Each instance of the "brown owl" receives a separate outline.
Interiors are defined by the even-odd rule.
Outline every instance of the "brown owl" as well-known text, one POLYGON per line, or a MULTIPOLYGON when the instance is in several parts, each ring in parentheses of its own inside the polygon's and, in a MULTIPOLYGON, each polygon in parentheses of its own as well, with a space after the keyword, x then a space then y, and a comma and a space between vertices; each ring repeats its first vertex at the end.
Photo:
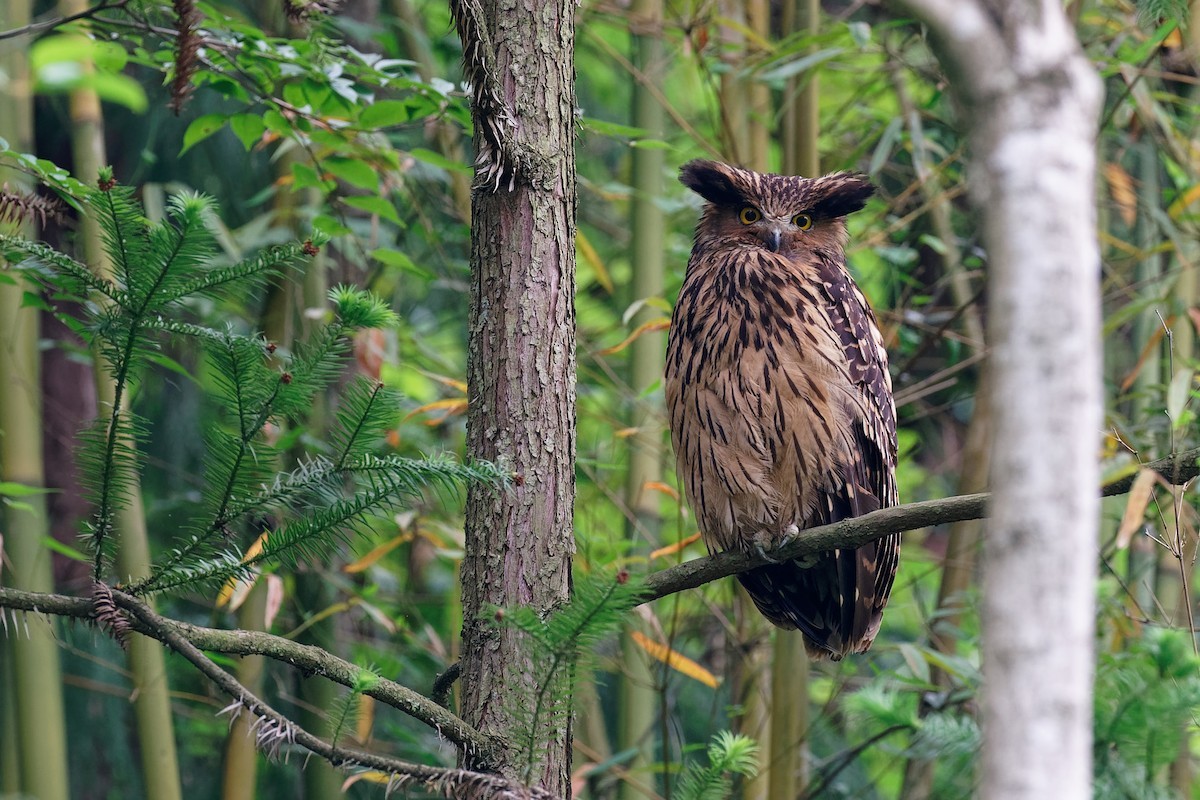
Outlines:
MULTIPOLYGON (((840 173, 814 179, 764 174, 699 159, 683 166, 680 180, 706 200, 669 333, 665 391, 678 470, 708 548, 713 552, 737 548, 760 552, 781 545, 810 528, 896 504, 896 419, 886 352, 871 309, 846 269, 846 215, 861 209, 875 189, 862 175, 840 173)), ((893 535, 855 550, 836 550, 755 569, 737 576, 762 613, 776 626, 802 631, 809 654, 836 659, 868 649, 877 633, 898 565, 900 536, 893 535)))

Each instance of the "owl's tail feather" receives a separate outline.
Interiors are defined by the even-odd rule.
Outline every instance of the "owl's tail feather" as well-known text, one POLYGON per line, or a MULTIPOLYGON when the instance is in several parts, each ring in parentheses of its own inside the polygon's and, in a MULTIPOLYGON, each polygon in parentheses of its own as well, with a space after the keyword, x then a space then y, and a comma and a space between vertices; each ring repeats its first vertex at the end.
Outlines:
POLYGON ((883 611, 889 595, 898 557, 899 536, 890 536, 857 549, 828 551, 811 558, 764 566, 738 575, 739 579, 763 615, 780 628, 801 630, 810 657, 839 660, 848 654, 866 652, 879 630, 883 611))

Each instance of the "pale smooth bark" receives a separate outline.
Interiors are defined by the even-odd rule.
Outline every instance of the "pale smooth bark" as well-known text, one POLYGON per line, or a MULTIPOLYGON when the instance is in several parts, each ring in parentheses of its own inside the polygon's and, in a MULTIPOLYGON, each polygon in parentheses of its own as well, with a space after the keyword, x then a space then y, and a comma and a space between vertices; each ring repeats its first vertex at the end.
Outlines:
POLYGON ((996 435, 991 461, 993 497, 985 545, 982 613, 984 672, 981 796, 990 800, 1082 800, 1091 796, 1091 770, 1094 600, 1099 504, 1095 489, 1099 479, 1098 438, 1102 421, 1099 271, 1094 202, 1095 143, 1102 86, 1083 54, 1061 6, 1056 0, 902 0, 926 24, 963 109, 971 143, 970 197, 982 215, 989 260, 989 340, 993 346, 991 395, 996 435))

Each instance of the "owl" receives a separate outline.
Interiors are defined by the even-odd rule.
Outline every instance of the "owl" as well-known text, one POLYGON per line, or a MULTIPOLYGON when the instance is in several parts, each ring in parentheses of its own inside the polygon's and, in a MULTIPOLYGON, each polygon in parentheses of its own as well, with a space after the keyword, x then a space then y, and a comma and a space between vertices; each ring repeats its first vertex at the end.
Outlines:
MULTIPOLYGON (((863 175, 840 173, 814 179, 758 173, 711 161, 697 160, 682 166, 680 181, 706 199, 682 288, 671 320, 666 361, 665 392, 678 472, 710 553, 735 549, 763 552, 803 535, 803 530, 896 504, 896 421, 887 357, 874 315, 846 268, 846 215, 861 209, 875 190, 863 175)), ((893 535, 856 549, 835 550, 742 572, 738 577, 763 615, 780 628, 801 630, 809 655, 836 659, 868 649, 878 631, 898 564, 901 537, 893 535)))

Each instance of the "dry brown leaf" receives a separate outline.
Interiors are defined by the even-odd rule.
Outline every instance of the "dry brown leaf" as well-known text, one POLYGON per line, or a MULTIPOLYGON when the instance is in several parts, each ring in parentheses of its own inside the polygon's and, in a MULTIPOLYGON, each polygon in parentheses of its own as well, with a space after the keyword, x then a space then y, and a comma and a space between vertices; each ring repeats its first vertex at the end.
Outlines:
POLYGON ((375 716, 375 699, 366 695, 359 695, 358 700, 358 716, 356 722, 355 738, 362 745, 368 744, 370 740, 375 716))
POLYGON ((362 572, 377 562, 385 555, 400 545, 412 539, 412 533, 406 533, 395 537, 371 549, 367 554, 343 567, 343 571, 350 574, 362 572))
POLYGON ((652 657, 684 675, 715 689, 719 686, 719 681, 711 672, 692 660, 672 649, 666 645, 652 640, 639 631, 633 630, 629 634, 634 642, 652 657))
POLYGON ((643 490, 656 491, 666 495, 678 503, 680 496, 676 489, 662 482, 656 481, 648 481, 643 484, 643 490))
POLYGON ((1137 198, 1132 178, 1118 163, 1107 163, 1104 168, 1104 172, 1109 188, 1111 197, 1116 204, 1120 215, 1125 224, 1131 226, 1135 223, 1137 214, 1137 198))
POLYGON ((1172 219, 1177 219, 1188 206, 1200 199, 1200 183, 1197 183, 1184 192, 1173 202, 1169 206, 1167 212, 1172 219))
POLYGON ((620 343, 611 347, 600 350, 599 355, 605 356, 614 354, 623 350, 639 337, 646 333, 667 330, 670 325, 670 318, 662 317, 647 322, 640 325, 624 340, 620 343))
POLYGON ((577 251, 583 261, 591 267, 595 274, 597 280, 610 295, 614 292, 614 284, 610 274, 600 256, 583 231, 577 229, 576 236, 577 251))
POLYGON ((648 558, 652 559, 676 553, 684 548, 700 539, 700 532, 698 531, 693 534, 672 544, 660 548, 653 551, 648 558))
POLYGON ((1142 526, 1147 508, 1153 495, 1153 490, 1158 474, 1153 470, 1146 468, 1141 468, 1130 490, 1124 513, 1117 534, 1117 549, 1123 549, 1128 546, 1133 536, 1142 526))

